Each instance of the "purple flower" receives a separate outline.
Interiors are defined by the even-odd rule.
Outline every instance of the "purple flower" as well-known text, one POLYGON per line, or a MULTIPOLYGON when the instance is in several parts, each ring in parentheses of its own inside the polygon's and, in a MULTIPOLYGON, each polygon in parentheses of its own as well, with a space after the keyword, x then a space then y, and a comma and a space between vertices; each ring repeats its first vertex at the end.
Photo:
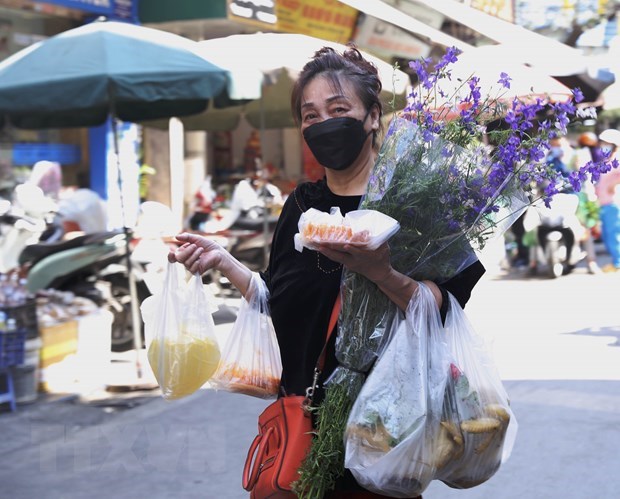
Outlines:
POLYGON ((444 55, 435 67, 435 72, 441 72, 444 68, 450 64, 457 62, 460 51, 454 47, 449 47, 444 55))
POLYGON ((510 89, 510 81, 512 80, 507 73, 503 72, 500 73, 500 78, 498 81, 504 88, 509 89, 510 89))
POLYGON ((577 88, 573 88, 572 91, 575 102, 579 103, 583 101, 584 100, 584 96, 580 88, 576 87, 577 88))

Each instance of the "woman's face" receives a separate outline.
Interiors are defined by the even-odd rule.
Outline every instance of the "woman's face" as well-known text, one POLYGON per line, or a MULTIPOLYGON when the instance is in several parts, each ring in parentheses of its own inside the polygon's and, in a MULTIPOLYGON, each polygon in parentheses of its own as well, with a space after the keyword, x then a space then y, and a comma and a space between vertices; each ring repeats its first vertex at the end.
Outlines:
MULTIPOLYGON (((316 123, 332 118, 345 117, 351 117, 363 121, 366 114, 366 110, 361 100, 357 95, 353 85, 346 80, 341 81, 341 92, 334 88, 329 79, 318 75, 306 85, 302 94, 301 113, 301 131, 316 123)), ((372 129, 378 129, 378 118, 374 110, 364 122, 364 127, 368 132, 372 129)))

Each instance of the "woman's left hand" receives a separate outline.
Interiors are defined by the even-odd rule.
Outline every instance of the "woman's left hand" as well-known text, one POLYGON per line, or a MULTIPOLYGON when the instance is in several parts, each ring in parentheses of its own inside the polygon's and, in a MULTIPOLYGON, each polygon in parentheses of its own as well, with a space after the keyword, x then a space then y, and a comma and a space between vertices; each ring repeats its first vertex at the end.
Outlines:
POLYGON ((392 269, 390 259, 390 250, 387 242, 383 244, 376 249, 369 249, 361 245, 333 242, 328 243, 326 242, 319 245, 318 251, 331 260, 335 262, 340 263, 350 271, 358 273, 364 276, 372 282, 379 282, 389 276, 392 269))
MULTIPOLYGON (((396 271, 391 267, 389 244, 386 242, 375 250, 371 250, 362 246, 342 243, 320 243, 318 250, 329 259, 342 264, 349 270, 360 274, 376 284, 402 311, 406 311, 412 296, 418 285, 415 280, 396 271)), ((430 281, 424 281, 430 288, 440 308, 442 303, 442 295, 437 285, 430 281)))

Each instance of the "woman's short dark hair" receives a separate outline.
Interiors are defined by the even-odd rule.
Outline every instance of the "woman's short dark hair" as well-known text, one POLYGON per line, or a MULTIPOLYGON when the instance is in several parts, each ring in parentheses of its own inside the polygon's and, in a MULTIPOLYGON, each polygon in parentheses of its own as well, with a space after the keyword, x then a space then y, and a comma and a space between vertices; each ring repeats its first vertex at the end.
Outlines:
POLYGON ((342 54, 329 47, 324 47, 317 51, 312 58, 303 68, 294 85, 291 96, 291 107, 293 115, 297 124, 301 123, 301 109, 303 92, 308 83, 316 77, 320 75, 328 78, 335 89, 340 92, 342 91, 341 84, 343 78, 351 83, 367 111, 376 106, 379 112, 380 119, 383 112, 380 94, 382 87, 376 66, 364 58, 357 48, 350 43, 342 54))

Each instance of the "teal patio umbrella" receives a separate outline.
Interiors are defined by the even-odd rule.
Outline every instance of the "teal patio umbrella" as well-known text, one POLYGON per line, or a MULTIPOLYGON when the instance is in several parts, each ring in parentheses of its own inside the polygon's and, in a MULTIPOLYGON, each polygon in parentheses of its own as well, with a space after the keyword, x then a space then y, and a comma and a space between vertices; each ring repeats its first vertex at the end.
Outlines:
MULTIPOLYGON (((117 132, 117 120, 136 122, 141 120, 186 116, 204 111, 210 102, 217 107, 231 104, 245 93, 252 97, 251 82, 245 81, 242 89, 236 86, 231 72, 210 62, 198 52, 196 42, 180 36, 154 29, 121 22, 100 20, 62 33, 32 45, 0 62, 0 116, 15 127, 31 129, 97 126, 111 119, 120 184, 121 174, 117 132)), ((127 257, 134 343, 136 350, 141 347, 141 321, 135 286, 132 276, 128 245, 127 257)), ((261 81, 257 80, 255 97, 259 94, 261 81)), ((142 374, 137 360, 138 376, 142 374)))
POLYGON ((110 116, 129 122, 194 114, 205 110, 210 100, 214 101, 216 107, 227 106, 234 97, 235 86, 231 72, 212 63, 198 52, 196 42, 174 34, 146 27, 116 21, 98 21, 64 32, 23 49, 0 63, 0 113, 16 127, 29 129, 94 126, 104 123, 110 116))

